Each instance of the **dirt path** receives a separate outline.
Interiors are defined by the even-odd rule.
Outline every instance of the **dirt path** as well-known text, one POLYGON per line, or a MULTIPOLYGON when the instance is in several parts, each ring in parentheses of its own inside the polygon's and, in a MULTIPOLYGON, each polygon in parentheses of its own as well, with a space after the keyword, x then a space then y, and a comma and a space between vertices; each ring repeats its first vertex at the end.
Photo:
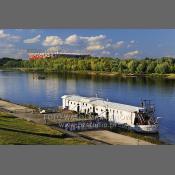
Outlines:
POLYGON ((23 106, 19 105, 9 102, 1 100, 0 101, 0 109, 1 109, 11 112, 27 112, 25 113, 29 112, 33 112, 33 109, 23 106))
POLYGON ((127 136, 112 132, 105 130, 100 130, 96 131, 89 131, 79 132, 80 135, 89 137, 90 138, 91 138, 101 141, 105 142, 112 145, 154 145, 154 144, 141 140, 139 140, 135 138, 127 136))

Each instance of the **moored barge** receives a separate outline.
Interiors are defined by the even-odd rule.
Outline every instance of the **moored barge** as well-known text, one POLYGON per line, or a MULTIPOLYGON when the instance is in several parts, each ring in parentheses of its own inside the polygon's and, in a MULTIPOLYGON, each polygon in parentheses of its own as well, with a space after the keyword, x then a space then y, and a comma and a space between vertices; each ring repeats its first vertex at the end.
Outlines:
POLYGON ((67 109, 70 110, 75 111, 78 113, 88 114, 93 115, 99 118, 108 120, 110 122, 121 125, 124 124, 128 126, 133 130, 137 132, 146 133, 158 133, 159 129, 159 126, 157 118, 155 115, 155 107, 151 103, 149 100, 143 100, 141 103, 141 107, 133 106, 119 103, 111 102, 108 101, 101 98, 95 97, 86 97, 75 95, 65 95, 61 97, 62 99, 62 105, 63 109, 67 109))

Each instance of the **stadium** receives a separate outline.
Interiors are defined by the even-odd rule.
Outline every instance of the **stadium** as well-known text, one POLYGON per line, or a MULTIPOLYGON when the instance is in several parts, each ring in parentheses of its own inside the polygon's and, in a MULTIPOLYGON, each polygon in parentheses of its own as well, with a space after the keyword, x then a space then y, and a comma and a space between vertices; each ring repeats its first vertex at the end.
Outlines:
POLYGON ((39 59, 52 58, 66 57, 73 58, 86 58, 91 56, 88 54, 71 53, 67 53, 55 52, 52 53, 48 52, 41 52, 35 53, 29 52, 31 53, 28 53, 29 60, 35 60, 39 59))

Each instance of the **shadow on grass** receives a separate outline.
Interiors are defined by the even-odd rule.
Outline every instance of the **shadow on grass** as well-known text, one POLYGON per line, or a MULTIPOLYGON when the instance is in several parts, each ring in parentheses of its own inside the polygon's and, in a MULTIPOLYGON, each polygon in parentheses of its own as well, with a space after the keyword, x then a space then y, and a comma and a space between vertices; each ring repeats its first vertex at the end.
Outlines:
POLYGON ((18 117, 15 116, 9 115, 3 115, 3 113, 1 117, 0 115, 0 121, 2 118, 7 119, 12 119, 10 118, 14 119, 18 117))
POLYGON ((9 118, 12 119, 10 118, 14 119, 18 117, 14 116, 3 116, 3 118, 9 118))
POLYGON ((0 130, 7 131, 15 132, 20 133, 32 135, 45 137, 52 138, 70 138, 70 136, 69 135, 65 133, 60 135, 47 134, 43 133, 38 133, 30 132, 21 130, 6 128, 0 127, 0 130))

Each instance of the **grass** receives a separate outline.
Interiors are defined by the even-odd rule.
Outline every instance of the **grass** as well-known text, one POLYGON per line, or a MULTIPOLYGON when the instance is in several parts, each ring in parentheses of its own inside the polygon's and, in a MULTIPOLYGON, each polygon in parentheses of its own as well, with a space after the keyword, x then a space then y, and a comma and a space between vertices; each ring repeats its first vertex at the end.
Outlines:
POLYGON ((166 78, 169 79, 175 79, 175 73, 173 74, 172 72, 171 74, 167 74, 166 78))
POLYGON ((38 144, 47 145, 65 145, 86 144, 90 144, 89 142, 83 141, 81 139, 69 137, 69 136, 57 130, 51 128, 47 126, 33 123, 34 122, 29 122, 25 120, 21 119, 15 117, 2 112, 0 112, 0 144, 3 145, 34 145, 38 144))

